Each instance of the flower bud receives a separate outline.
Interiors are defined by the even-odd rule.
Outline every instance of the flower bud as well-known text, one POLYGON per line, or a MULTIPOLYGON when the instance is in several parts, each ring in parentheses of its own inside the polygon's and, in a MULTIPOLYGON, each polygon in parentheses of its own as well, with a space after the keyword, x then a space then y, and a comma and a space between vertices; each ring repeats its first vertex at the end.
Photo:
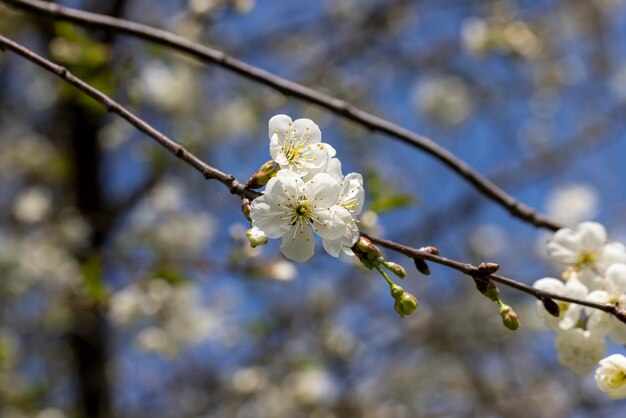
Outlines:
POLYGON ((262 187, 266 185, 272 177, 276 174, 278 167, 274 162, 275 161, 270 160, 265 163, 260 167, 258 171, 254 173, 248 181, 246 187, 253 189, 257 189, 262 187))
POLYGON ((483 274, 489 275, 494 273, 499 270, 500 266, 499 264, 490 262, 486 262, 488 263, 481 263, 478 267, 478 271, 483 274))
POLYGON ((243 199, 242 200, 242 204, 241 208, 243 213, 247 220, 248 219, 251 223, 250 210, 250 200, 246 198, 245 198, 243 199))
POLYGON ((402 317, 408 316, 412 314, 417 308, 419 304, 415 296, 407 292, 403 292, 401 296, 397 298, 395 303, 394 308, 398 314, 402 317))
POLYGON ((482 294, 491 300, 491 301, 496 302, 499 300, 499 291, 493 282, 494 281, 484 278, 478 277, 474 277, 474 280, 477 290, 482 294))
POLYGON ((358 241, 354 245, 352 249, 355 254, 366 268, 371 269, 379 265, 384 261, 381 251, 376 246, 372 244, 370 240, 364 237, 360 237, 358 241))
POLYGON ((517 330, 520 325, 520 320, 518 314, 509 306, 505 304, 501 304, 500 309, 500 314, 504 325, 510 330, 517 330))
POLYGON ((418 271, 419 272, 425 275, 430 275, 430 270, 425 260, 418 258, 413 258, 415 266, 418 271))
POLYGON ((396 263, 392 262, 384 262, 383 265, 397 276, 403 279, 407 277, 407 274, 405 269, 400 265, 396 263))
POLYGON ((560 310, 559 306, 554 300, 547 298, 542 298, 541 301, 542 302, 544 307, 549 314, 553 316, 558 318, 560 315, 560 310))
POLYGON ((251 247, 254 248, 261 245, 267 244, 268 238, 257 226, 252 228, 246 231, 246 236, 248 239, 251 247))
POLYGON ((394 299, 394 300, 398 300, 404 293, 404 289, 400 286, 396 284, 393 284, 390 288, 391 294, 394 299))
POLYGON ((433 246, 427 246, 419 248, 419 251, 424 252, 426 252, 433 255, 438 255, 440 254, 440 250, 437 247, 433 246))

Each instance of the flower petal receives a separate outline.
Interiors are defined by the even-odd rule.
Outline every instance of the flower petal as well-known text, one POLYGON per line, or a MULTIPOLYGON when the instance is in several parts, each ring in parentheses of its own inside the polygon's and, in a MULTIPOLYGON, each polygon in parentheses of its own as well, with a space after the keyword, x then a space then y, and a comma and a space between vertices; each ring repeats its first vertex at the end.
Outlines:
POLYGON ((334 147, 327 143, 323 143, 328 152, 329 157, 331 158, 335 157, 337 152, 336 151, 334 147))
POLYGON ((323 239, 323 244, 324 248, 330 256, 338 257, 342 251, 349 255, 354 255, 351 248, 354 244, 358 238, 359 232, 356 227, 348 228, 346 232, 342 237, 334 240, 323 239))
POLYGON ((324 173, 319 173, 305 184, 306 194, 308 201, 312 203, 316 210, 320 210, 329 208, 337 204, 340 192, 339 186, 336 180, 328 174, 324 173))
POLYGON ((296 173, 290 170, 282 169, 277 172, 277 175, 268 182, 265 195, 270 197, 272 201, 278 206, 282 206, 288 203, 295 203, 301 195, 305 194, 305 184, 296 173))
POLYGON ((573 230, 569 228, 564 228, 557 231, 547 243, 547 252, 550 257, 563 264, 569 265, 575 263, 581 250, 580 236, 573 230))
POLYGON ((299 224, 291 225, 288 231, 283 236, 281 246, 281 252, 288 258, 295 261, 303 262, 311 258, 314 253, 314 240, 311 228, 307 225, 299 224))
POLYGON ((286 162, 287 161, 282 150, 282 141, 280 141, 278 134, 271 135, 270 144, 270 149, 269 147, 270 154, 273 160, 282 165, 281 161, 278 160, 279 156, 286 162))
POLYGON ((364 199, 363 179, 360 173, 349 173, 344 179, 344 180, 340 194, 340 203, 349 210, 352 215, 357 215, 361 213, 364 199))
POLYGON ((353 219, 349 212, 341 206, 336 205, 331 208, 313 211, 313 215, 315 220, 312 225, 315 232, 317 232, 322 238, 331 240, 338 239, 346 233, 348 226, 353 220, 353 219))
POLYGON ((321 142, 322 135, 319 127, 312 120, 304 118, 296 120, 293 124, 292 130, 293 129, 295 130, 295 134, 298 138, 302 138, 304 143, 309 144, 313 144, 321 142))
POLYGON ((279 139, 281 144, 286 136, 289 135, 290 131, 292 128, 292 119, 288 116, 283 114, 279 114, 274 116, 269 120, 268 127, 269 138, 272 138, 274 134, 278 134, 279 139))
POLYGON ((606 283, 607 291, 612 295, 618 295, 626 293, 626 264, 614 264, 608 268, 606 272, 606 283))
POLYGON ((578 225, 577 230, 581 237, 582 248, 587 251, 599 251, 606 242, 607 238, 607 232, 603 225, 595 222, 584 222, 578 225))
POLYGON ((256 227, 264 233, 268 238, 277 238, 283 235, 289 226, 289 221, 282 216, 284 212, 279 207, 268 202, 268 196, 264 195, 253 200, 250 206, 250 216, 252 220, 252 226, 256 227))
POLYGON ((327 173, 333 177, 337 182, 340 185, 343 181, 342 166, 340 160, 337 158, 331 158, 328 163, 327 169, 327 173))
POLYGON ((626 247, 622 243, 616 242, 610 242, 603 246, 598 257, 596 264, 599 269, 601 273, 604 273, 608 267, 609 267, 613 264, 620 263, 626 264, 626 247))

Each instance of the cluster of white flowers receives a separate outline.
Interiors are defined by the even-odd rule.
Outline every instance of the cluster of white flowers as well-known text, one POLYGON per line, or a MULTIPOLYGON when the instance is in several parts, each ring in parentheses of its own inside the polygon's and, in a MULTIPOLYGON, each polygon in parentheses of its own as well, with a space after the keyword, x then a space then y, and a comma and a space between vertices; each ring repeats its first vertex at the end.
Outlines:
POLYGON ((154 279, 145 284, 134 283, 113 294, 110 301, 110 317, 115 324, 123 326, 147 320, 150 324, 139 333, 136 339, 137 346, 146 351, 154 352, 167 356, 173 356, 184 346, 199 343, 208 338, 218 326, 218 320, 214 312, 203 307, 198 299, 199 290, 194 283, 184 283, 173 285, 162 279, 154 279))
MULTIPOLYGON (((598 223, 584 222, 573 229, 564 228, 556 232, 547 244, 548 254, 554 260, 566 266, 561 279, 551 278, 543 278, 534 283, 534 287, 549 292, 573 298, 604 304, 614 304, 620 308, 626 308, 626 247, 621 243, 609 241, 604 227, 598 223)), ((558 333, 555 344, 560 362, 576 374, 583 375, 590 372, 599 361, 600 366, 596 373, 596 381, 599 388, 613 398, 626 398, 626 357, 616 354, 601 360, 606 351, 605 336, 619 344, 626 344, 626 325, 613 316, 600 310, 557 300, 559 309, 558 317, 552 316, 546 309, 542 303, 538 301, 538 312, 548 326, 558 333)))
POLYGON ((281 251, 288 258, 300 262, 308 260, 314 253, 314 231, 323 238, 323 246, 329 254, 337 258, 341 252, 352 254, 351 248, 358 238, 359 234, 355 218, 361 211, 364 195, 362 175, 354 173, 343 176, 339 159, 335 158, 336 152, 333 147, 321 141, 322 137, 319 127, 310 119, 299 119, 295 121, 285 115, 276 115, 269 120, 270 154, 280 169, 268 182, 264 194, 253 201, 249 210, 253 228, 251 234, 256 243, 262 241, 262 236, 273 238, 282 238, 281 251))

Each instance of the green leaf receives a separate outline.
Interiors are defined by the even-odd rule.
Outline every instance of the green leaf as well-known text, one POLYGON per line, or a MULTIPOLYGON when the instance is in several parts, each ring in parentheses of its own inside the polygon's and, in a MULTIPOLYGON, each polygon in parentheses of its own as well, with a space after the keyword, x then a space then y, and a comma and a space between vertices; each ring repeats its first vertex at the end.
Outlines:
POLYGON ((365 188, 367 195, 368 209, 378 213, 380 213, 407 206, 411 205, 415 202, 415 198, 410 194, 397 191, 393 185, 384 179, 374 170, 368 170, 365 175, 365 188))

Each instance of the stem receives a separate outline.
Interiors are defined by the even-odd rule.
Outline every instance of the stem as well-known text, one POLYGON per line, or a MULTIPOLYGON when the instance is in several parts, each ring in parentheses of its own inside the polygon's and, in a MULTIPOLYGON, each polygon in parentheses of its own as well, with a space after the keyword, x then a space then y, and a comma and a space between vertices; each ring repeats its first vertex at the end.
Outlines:
POLYGON ((379 266, 375 266, 376 270, 383 276, 388 283, 390 287, 394 285, 395 285, 395 283, 383 269, 379 266))

